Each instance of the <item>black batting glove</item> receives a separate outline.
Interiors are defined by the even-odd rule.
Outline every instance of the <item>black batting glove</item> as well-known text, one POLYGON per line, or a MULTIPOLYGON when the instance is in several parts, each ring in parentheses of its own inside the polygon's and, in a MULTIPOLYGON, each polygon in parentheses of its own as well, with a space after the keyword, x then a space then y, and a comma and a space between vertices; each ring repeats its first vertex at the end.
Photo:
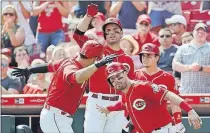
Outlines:
POLYGON ((102 58, 102 59, 95 63, 95 66, 98 68, 107 64, 107 63, 111 63, 117 56, 116 54, 113 54, 106 56, 102 58))
POLYGON ((29 78, 29 76, 33 73, 29 70, 31 69, 25 68, 24 69, 18 68, 14 68, 14 71, 12 71, 12 75, 18 77, 25 77, 25 82, 26 84, 29 78))

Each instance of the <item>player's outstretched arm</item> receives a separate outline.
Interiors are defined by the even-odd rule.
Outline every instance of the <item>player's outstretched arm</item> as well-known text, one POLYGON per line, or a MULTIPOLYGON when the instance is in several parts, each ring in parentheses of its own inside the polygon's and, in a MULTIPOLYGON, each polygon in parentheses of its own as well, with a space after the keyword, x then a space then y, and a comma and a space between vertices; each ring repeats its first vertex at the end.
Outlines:
POLYGON ((198 129, 201 128, 202 122, 200 118, 193 108, 186 102, 180 97, 172 92, 168 91, 164 98, 166 100, 168 100, 173 104, 180 107, 182 109, 187 112, 188 112, 188 119, 190 126, 193 125, 194 129, 198 129))
POLYGON ((113 55, 109 55, 105 57, 104 57, 100 60, 94 64, 91 65, 87 67, 77 71, 75 74, 76 78, 76 82, 78 83, 82 83, 93 75, 96 71, 96 70, 102 66, 106 65, 108 63, 112 62, 115 57, 116 59, 117 55, 111 54, 113 55))

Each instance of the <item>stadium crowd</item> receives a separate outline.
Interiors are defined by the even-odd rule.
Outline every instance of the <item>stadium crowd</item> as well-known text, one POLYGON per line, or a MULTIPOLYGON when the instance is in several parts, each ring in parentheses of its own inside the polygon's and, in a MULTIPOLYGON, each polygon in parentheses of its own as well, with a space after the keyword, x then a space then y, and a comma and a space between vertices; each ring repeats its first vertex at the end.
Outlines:
POLYGON ((88 4, 92 3, 97 4, 100 12, 92 19, 88 31, 84 34, 92 39, 96 40, 102 44, 106 43, 102 27, 107 17, 117 17, 121 21, 124 34, 120 43, 122 50, 132 58, 134 63, 135 69, 139 69, 143 67, 139 59, 139 53, 143 44, 148 43, 152 43, 158 46, 161 52, 158 67, 174 75, 176 79, 176 85, 181 94, 192 93, 210 93, 210 42, 210 36, 209 32, 210 28, 210 2, 159 2, 115 1, 89 1, 67 2, 60 1, 52 2, 40 2, 36 1, 32 2, 26 1, 2 1, 2 9, 1 56, 1 86, 2 94, 38 94, 47 93, 48 89, 53 73, 41 74, 32 74, 27 81, 25 77, 18 78, 11 75, 13 67, 26 68, 39 64, 52 62, 67 57, 75 57, 78 53, 80 48, 75 40, 73 35, 77 25, 86 13, 88 4))

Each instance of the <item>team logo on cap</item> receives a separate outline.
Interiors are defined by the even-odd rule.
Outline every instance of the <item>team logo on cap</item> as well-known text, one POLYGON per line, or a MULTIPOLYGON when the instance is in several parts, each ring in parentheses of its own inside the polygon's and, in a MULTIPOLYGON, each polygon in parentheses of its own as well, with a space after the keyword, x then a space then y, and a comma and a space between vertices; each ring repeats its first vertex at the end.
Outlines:
POLYGON ((133 102, 133 106, 136 110, 140 110, 139 111, 144 109, 146 106, 146 102, 142 99, 137 99, 133 102))
POLYGON ((152 51, 153 47, 152 49, 152 46, 148 45, 142 49, 145 51, 152 51))
POLYGON ((107 72, 109 73, 109 74, 114 72, 114 70, 111 66, 111 68, 108 68, 107 72))

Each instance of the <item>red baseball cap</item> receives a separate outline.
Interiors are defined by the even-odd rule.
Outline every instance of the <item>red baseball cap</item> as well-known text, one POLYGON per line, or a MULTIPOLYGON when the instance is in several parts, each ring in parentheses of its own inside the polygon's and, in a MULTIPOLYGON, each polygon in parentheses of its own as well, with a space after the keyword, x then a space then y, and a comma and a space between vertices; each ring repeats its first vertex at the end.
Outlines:
POLYGON ((11 56, 12 53, 10 49, 8 48, 2 48, 1 50, 1 54, 8 55, 6 56, 11 56))
POLYGON ((160 54, 159 47, 154 44, 150 43, 147 43, 143 45, 141 50, 140 54, 147 53, 151 54, 155 54, 159 55, 160 54))
POLYGON ((137 20, 137 23, 139 23, 143 21, 144 21, 150 24, 151 22, 151 20, 149 16, 145 14, 143 14, 139 16, 137 20))

